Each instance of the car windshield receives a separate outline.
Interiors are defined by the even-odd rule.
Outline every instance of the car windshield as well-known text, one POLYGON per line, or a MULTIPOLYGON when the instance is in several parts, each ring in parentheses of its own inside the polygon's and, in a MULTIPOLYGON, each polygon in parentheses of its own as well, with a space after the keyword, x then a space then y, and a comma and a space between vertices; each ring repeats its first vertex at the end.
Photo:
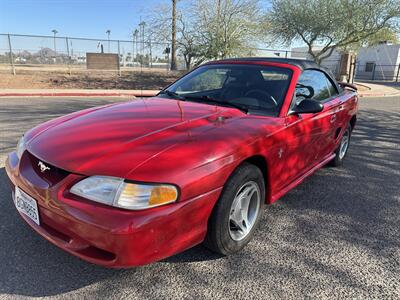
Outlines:
POLYGON ((256 112, 271 115, 278 115, 283 103, 291 78, 292 72, 290 69, 271 66, 236 64, 218 64, 214 65, 206 65, 196 69, 180 79, 166 89, 161 92, 160 96, 188 101, 202 102, 217 105, 234 107, 242 110, 246 112, 256 112))

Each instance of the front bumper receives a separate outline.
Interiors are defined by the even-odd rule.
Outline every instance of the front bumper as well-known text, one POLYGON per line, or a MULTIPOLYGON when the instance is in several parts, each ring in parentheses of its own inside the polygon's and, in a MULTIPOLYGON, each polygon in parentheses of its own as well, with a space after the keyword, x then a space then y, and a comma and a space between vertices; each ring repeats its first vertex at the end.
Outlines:
POLYGON ((77 198, 67 191, 74 183, 83 177, 79 175, 70 174, 55 185, 51 186, 33 172, 19 167, 19 161, 14 151, 8 157, 6 163, 6 170, 12 189, 17 186, 37 201, 41 223, 40 226, 21 213, 22 218, 38 233, 52 243, 66 251, 89 262, 105 266, 118 268, 142 265, 166 258, 202 242, 206 234, 208 219, 212 209, 219 196, 221 189, 219 188, 194 198, 168 205, 140 211, 129 211, 111 207, 77 198))

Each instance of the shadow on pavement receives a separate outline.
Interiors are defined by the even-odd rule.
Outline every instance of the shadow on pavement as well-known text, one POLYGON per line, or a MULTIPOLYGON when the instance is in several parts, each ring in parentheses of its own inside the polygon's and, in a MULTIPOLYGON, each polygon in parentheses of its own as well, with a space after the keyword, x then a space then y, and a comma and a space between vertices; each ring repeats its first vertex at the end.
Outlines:
POLYGON ((84 262, 71 256, 52 245, 35 233, 20 217, 14 206, 11 195, 11 191, 7 181, 8 179, 4 167, 0 169, 0 192, 2 204, 0 214, 1 225, 0 229, 1 249, 0 255, 1 275, 0 293, 20 295, 37 296, 53 295, 76 289, 111 276, 117 276, 122 273, 117 270, 104 269, 84 262))
POLYGON ((125 270, 107 269, 86 263, 64 252, 42 239, 21 220, 13 205, 4 169, 0 169, 0 197, 2 205, 0 212, 0 238, 1 242, 0 263, 0 294, 35 296, 57 295, 75 291, 79 295, 79 290, 91 286, 90 297, 105 298, 120 294, 134 295, 140 299, 158 297, 162 298, 185 295, 189 298, 198 297, 201 289, 206 289, 213 295, 221 296, 256 297, 267 291, 276 298, 292 298, 308 295, 337 297, 351 297, 392 295, 399 283, 392 280, 400 277, 398 255, 400 247, 399 222, 400 201, 399 196, 399 167, 400 113, 371 109, 361 111, 359 121, 354 132, 349 154, 343 168, 323 168, 272 206, 267 207, 260 227, 253 241, 239 254, 226 258, 222 258, 202 247, 198 246, 160 262, 142 267, 125 270), (393 282, 385 286, 382 282, 393 282))

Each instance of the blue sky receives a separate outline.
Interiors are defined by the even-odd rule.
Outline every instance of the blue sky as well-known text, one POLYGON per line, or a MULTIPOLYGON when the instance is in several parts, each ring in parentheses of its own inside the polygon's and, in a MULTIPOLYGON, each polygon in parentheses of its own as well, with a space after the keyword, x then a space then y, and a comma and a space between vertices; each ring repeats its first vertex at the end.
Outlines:
POLYGON ((129 40, 132 29, 136 28, 141 16, 144 18, 148 14, 148 10, 162 3, 168 3, 171 1, 165 0, 147 0, 143 1, 137 0, 27 0, 0 0, 0 33, 34 34, 37 35, 52 35, 51 30, 56 29, 59 36, 106 38, 106 30, 111 29, 111 39, 120 39, 129 40))
MULTIPOLYGON (((151 10, 160 5, 170 5, 171 0, 0 0, 0 33, 7 33, 33 35, 42 35, 53 36, 52 30, 56 28, 58 37, 80 37, 107 40, 106 30, 111 30, 110 39, 132 40, 132 31, 137 28, 142 18, 144 21, 150 14, 151 10)), ((34 40, 13 38, 13 49, 18 50, 27 49, 34 52, 41 48, 46 47, 52 48, 52 40, 34 40)), ((9 50, 6 38, 0 39, 0 51, 9 50)), ((264 7, 269 6, 269 1, 261 1, 264 7)), ((177 5, 182 7, 186 1, 180 0, 177 5)), ((260 43, 259 47, 270 47, 260 43)), ((81 49, 85 48, 84 44, 80 43, 81 49)), ((97 43, 92 43, 91 47, 95 47, 97 43)), ((275 48, 282 48, 277 44, 275 48)), ((80 44, 75 43, 75 48, 80 44)))

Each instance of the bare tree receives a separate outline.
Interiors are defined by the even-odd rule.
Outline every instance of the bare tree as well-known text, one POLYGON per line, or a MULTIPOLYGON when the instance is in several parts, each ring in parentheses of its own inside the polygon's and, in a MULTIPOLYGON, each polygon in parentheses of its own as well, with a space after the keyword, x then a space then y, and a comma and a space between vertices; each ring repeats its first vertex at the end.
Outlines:
MULTIPOLYGON (((177 8, 175 17, 176 19, 176 25, 175 29, 176 33, 176 44, 175 51, 181 54, 185 61, 186 68, 189 69, 199 60, 200 52, 200 44, 198 32, 198 28, 195 28, 195 23, 193 22, 192 7, 191 3, 187 2, 184 8, 185 14, 182 13, 183 9, 177 8)), ((172 26, 169 25, 172 23, 172 16, 170 6, 162 5, 153 10, 151 15, 148 17, 150 26, 151 34, 156 38, 162 41, 171 41, 172 33, 172 26)))
POLYGON ((223 58, 247 53, 260 39, 262 31, 261 10, 258 0, 198 0, 195 4, 196 19, 200 34, 203 40, 202 44, 204 45, 203 54, 205 58, 212 59, 223 58))
POLYGON ((400 0, 272 0, 272 7, 267 16, 268 32, 275 40, 279 40, 287 44, 291 44, 295 40, 299 40, 305 43, 308 48, 308 52, 315 61, 319 63, 330 56, 335 49, 342 48, 364 41, 385 29, 398 30, 398 22, 400 15, 400 0), (313 48, 317 45, 322 45, 322 49, 317 51, 313 48))
MULTIPOLYGON (((263 35, 262 27, 264 23, 261 19, 262 16, 258 0, 195 0, 187 1, 178 7, 175 15, 176 21, 175 32, 176 30, 176 49, 179 54, 183 56, 187 69, 206 60, 215 59, 233 56, 238 56, 250 53, 260 40, 263 35)), ((174 36, 171 24, 172 21, 171 8, 167 6, 159 6, 149 17, 149 24, 154 36, 162 40, 168 40, 174 36)))
POLYGON ((204 61, 204 59, 201 54, 202 52, 202 48, 198 33, 198 31, 193 27, 193 23, 188 22, 181 14, 178 19, 178 29, 180 36, 178 40, 177 39, 178 48, 183 57, 185 61, 185 65, 186 69, 190 69, 194 65, 199 64, 204 61))

